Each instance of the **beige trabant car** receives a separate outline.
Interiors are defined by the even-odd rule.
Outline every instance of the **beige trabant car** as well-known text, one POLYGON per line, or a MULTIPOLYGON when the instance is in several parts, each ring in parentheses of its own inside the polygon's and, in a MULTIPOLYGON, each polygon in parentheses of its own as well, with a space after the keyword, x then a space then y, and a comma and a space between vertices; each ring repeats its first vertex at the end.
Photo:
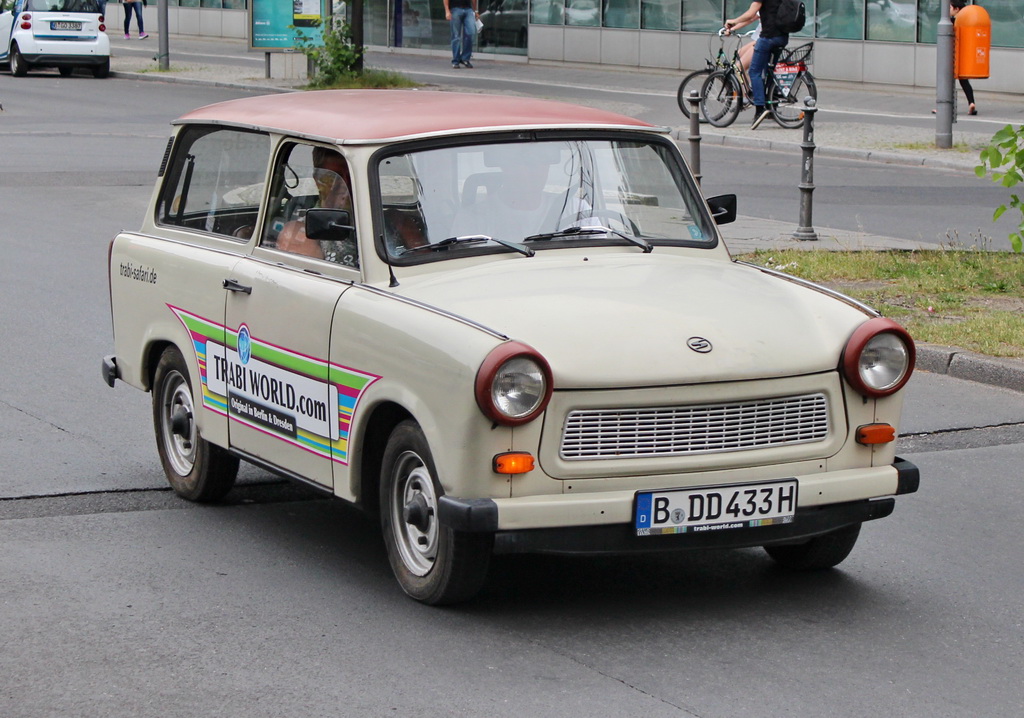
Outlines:
POLYGON ((834 291, 732 259, 717 226, 735 218, 735 196, 704 199, 667 130, 606 111, 526 98, 415 91, 324 91, 239 99, 198 109, 176 120, 141 229, 117 235, 108 251, 115 354, 103 359, 103 376, 151 392, 158 450, 169 484, 185 499, 216 502, 233 487, 240 459, 304 482, 379 515, 393 571, 406 594, 431 605, 468 599, 481 590, 494 552, 620 552, 761 545, 779 563, 797 569, 832 568, 851 552, 863 522, 890 515, 896 495, 917 490, 918 469, 893 455, 903 393, 914 364, 914 342, 900 326, 834 291))

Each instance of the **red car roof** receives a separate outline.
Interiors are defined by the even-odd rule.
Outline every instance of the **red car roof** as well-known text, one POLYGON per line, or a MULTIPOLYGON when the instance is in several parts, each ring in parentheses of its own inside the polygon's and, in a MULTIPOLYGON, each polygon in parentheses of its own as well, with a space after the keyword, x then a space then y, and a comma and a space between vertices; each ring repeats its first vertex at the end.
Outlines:
POLYGON ((307 135, 353 142, 369 142, 405 137, 466 131, 477 129, 555 127, 610 127, 650 129, 653 125, 636 119, 603 110, 553 101, 511 96, 408 90, 327 90, 267 95, 222 102, 197 109, 184 115, 173 123, 219 123, 276 130, 291 134, 307 135))

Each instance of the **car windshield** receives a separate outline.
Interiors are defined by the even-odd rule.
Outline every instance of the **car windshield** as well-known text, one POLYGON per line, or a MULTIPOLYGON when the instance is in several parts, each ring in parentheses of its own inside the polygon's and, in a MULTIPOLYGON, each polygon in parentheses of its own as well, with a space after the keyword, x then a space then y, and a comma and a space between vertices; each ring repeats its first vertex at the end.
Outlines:
POLYGON ((421 260, 492 251, 517 251, 530 257, 533 251, 576 244, 633 246, 649 252, 659 244, 713 245, 717 235, 691 180, 686 177, 677 154, 665 142, 654 139, 588 139, 495 143, 432 148, 384 157, 377 166, 387 249, 391 258, 421 260))
POLYGON ((64 12, 98 14, 100 13, 99 5, 97 0, 29 0, 26 4, 25 10, 40 12, 64 12))

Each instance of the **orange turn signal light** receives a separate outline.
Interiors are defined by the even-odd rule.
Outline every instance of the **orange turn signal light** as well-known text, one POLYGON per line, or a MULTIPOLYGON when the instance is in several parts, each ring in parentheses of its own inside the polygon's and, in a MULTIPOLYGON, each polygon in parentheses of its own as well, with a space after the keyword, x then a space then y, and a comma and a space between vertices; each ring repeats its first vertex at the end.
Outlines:
POLYGON ((863 445, 868 445, 883 444, 893 442, 896 437, 896 431, 894 427, 888 424, 880 423, 859 426, 856 433, 856 441, 863 445))
POLYGON ((509 475, 526 473, 532 471, 535 467, 535 459, 531 454, 520 452, 509 452, 494 456, 493 461, 493 469, 496 473, 509 475))

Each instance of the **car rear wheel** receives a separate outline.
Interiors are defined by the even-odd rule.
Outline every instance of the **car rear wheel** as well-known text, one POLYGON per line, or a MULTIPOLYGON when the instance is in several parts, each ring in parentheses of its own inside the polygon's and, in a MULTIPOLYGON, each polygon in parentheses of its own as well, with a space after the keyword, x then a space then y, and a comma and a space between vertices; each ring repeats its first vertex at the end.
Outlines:
POLYGON ((476 595, 486 579, 494 537, 489 533, 470 533, 455 531, 441 524, 438 519, 438 500, 443 493, 438 482, 429 446, 419 425, 410 420, 401 423, 392 432, 384 452, 380 488, 380 499, 382 527, 391 567, 402 589, 412 598, 430 605, 450 604, 469 599, 476 595))
POLYGON ((22 77, 26 76, 29 68, 28 63, 25 61, 16 44, 12 44, 10 51, 10 57, 9 59, 11 74, 16 77, 22 77))
POLYGON ((814 538, 804 543, 792 545, 773 545, 763 547, 769 556, 782 566, 795 570, 817 570, 831 568, 839 564, 850 554, 856 543, 862 526, 858 523, 814 538))
POLYGON ((221 448, 211 444, 201 437, 195 419, 195 409, 188 369, 181 353, 176 347, 170 347, 163 352, 156 369, 153 385, 153 414, 158 450, 165 473, 172 488, 182 498, 198 502, 212 502, 223 498, 234 485, 239 466, 239 459, 221 448))
POLYGON ((75 68, 71 67, 62 66, 57 68, 60 76, 64 77, 68 77, 72 75, 75 68))
POLYGON ((109 77, 110 67, 110 62, 108 57, 102 64, 93 66, 92 71, 93 77, 97 79, 103 79, 109 77))

